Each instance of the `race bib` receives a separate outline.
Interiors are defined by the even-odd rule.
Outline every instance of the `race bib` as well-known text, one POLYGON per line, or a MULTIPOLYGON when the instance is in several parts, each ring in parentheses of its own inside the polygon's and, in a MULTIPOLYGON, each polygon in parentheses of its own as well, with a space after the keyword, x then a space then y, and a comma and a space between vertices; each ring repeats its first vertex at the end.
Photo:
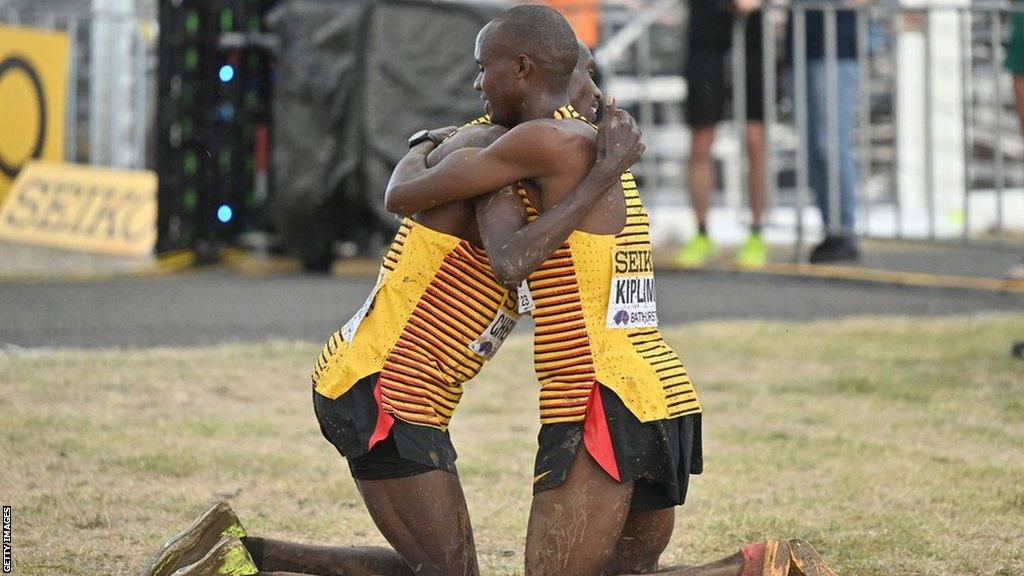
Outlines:
POLYGON ((350 344, 359 326, 372 307, 375 296, 383 284, 383 270, 380 270, 377 281, 374 287, 354 316, 344 325, 340 331, 342 338, 350 344))
POLYGON ((609 294, 606 321, 606 327, 616 329, 628 329, 654 327, 658 325, 652 250, 648 248, 613 247, 612 261, 613 271, 609 294))
POLYGON ((529 289, 528 281, 524 279, 517 289, 518 313, 522 314, 530 312, 535 309, 535 304, 529 289))
POLYGON ((489 359, 494 355, 513 330, 518 320, 518 315, 501 307, 487 328, 478 337, 475 341, 469 344, 470 349, 479 356, 489 359))

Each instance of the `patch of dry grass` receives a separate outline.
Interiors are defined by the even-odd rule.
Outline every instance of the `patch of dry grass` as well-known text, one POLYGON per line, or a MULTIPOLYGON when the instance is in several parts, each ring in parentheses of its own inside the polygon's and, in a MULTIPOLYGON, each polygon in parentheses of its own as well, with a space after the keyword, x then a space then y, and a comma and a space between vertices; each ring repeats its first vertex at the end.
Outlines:
MULTIPOLYGON (((696 324, 666 332, 688 365, 704 404, 705 475, 695 479, 664 561, 693 563, 732 553, 740 543, 769 536, 803 536, 818 546, 844 575, 1024 574, 1024 362, 1008 355, 1011 340, 1024 338, 1024 316, 981 316, 925 320, 869 318, 817 323, 737 322, 696 324)), ((319 345, 272 343, 196 349, 69 351, 0 358, 0 501, 13 505, 16 573, 38 575, 132 575, 151 550, 215 499, 228 495, 252 533, 304 541, 343 544, 383 544, 362 505, 342 461, 320 436, 311 409, 307 374, 319 345)), ((485 574, 519 574, 537 426, 529 340, 514 339, 470 386, 453 430, 485 574)))

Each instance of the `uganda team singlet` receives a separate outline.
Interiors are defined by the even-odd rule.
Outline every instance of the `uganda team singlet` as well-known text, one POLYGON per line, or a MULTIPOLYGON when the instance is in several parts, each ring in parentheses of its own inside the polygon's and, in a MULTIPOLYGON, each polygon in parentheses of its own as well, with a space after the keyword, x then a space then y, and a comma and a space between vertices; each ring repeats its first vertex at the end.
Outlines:
MULTIPOLYGON (((683 364, 658 331, 653 265, 648 216, 640 199, 634 176, 628 171, 620 177, 626 205, 626 226, 616 235, 602 235, 576 231, 527 279, 533 303, 532 315, 535 321, 534 356, 536 375, 541 384, 540 411, 542 425, 585 420, 588 398, 595 382, 613 391, 640 421, 646 422, 702 412, 699 400, 683 364)), ((530 221, 539 215, 521 184, 516 188, 530 221)), ((555 118, 585 120, 569 105, 555 111, 555 118)))
POLYGON ((379 372, 377 393, 380 409, 406 422, 445 430, 462 394, 462 385, 478 373, 484 361, 492 356, 516 324, 515 298, 495 280, 486 253, 462 239, 429 229, 406 217, 382 262, 377 283, 362 307, 342 329, 332 334, 317 360, 311 379, 318 394, 337 399, 363 378, 379 372))

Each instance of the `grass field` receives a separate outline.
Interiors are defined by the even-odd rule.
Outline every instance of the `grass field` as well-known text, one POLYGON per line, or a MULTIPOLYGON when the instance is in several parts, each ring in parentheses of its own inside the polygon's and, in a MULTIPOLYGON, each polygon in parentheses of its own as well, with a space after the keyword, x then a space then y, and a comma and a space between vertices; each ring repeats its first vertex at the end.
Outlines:
MULTIPOLYGON (((754 322, 703 323, 666 331, 688 366, 704 403, 705 474, 695 479, 664 561, 695 563, 732 553, 740 543, 769 536, 801 536, 816 544, 842 575, 1024 575, 1024 361, 1009 356, 1011 341, 1024 338, 1024 315, 936 319, 869 318, 805 324, 754 322)), ((307 373, 320 346, 306 343, 271 343, 192 349, 58 351, 0 358, 0 501, 13 506, 14 573, 36 575, 132 575, 153 548, 217 498, 229 497, 251 533, 312 542, 354 544, 382 544, 340 459, 320 436, 311 411, 307 373)), ((469 386, 453 430, 485 575, 519 574, 537 425, 529 340, 518 337, 469 386)))

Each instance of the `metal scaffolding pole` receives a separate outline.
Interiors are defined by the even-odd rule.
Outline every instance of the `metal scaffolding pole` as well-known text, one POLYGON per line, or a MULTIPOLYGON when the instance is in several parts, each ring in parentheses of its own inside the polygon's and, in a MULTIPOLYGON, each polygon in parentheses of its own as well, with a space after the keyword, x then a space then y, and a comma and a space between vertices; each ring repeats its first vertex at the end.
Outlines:
POLYGON ((793 27, 794 99, 796 128, 800 138, 806 144, 797 146, 796 198, 797 238, 793 258, 795 262, 801 262, 805 239, 804 209, 809 188, 809 161, 806 142, 809 138, 808 129, 806 32, 806 12, 802 7, 796 6, 793 13, 794 23, 793 27))
POLYGON ((763 86, 764 100, 764 192, 765 196, 764 203, 765 207, 769 206, 776 193, 777 182, 773 140, 773 135, 777 117, 776 109, 777 101, 777 85, 775 61, 776 57, 776 39, 773 18, 774 13, 770 4, 766 4, 762 11, 762 66, 764 78, 763 86))
POLYGON ((839 126, 837 31, 837 15, 834 7, 830 6, 824 10, 824 44, 826 75, 826 85, 827 183, 828 211, 826 227, 828 235, 842 232, 839 152, 840 143, 839 126))
POLYGON ((928 224, 928 238, 933 241, 936 237, 936 208, 934 174, 933 81, 932 64, 933 66, 931 25, 932 13, 929 9, 924 14, 923 36, 924 40, 924 104, 923 108, 924 122, 924 135, 925 145, 924 156, 925 162, 924 177, 928 224))
POLYGON ((858 70, 858 152, 859 168, 858 205, 862 216, 857 219, 864 231, 870 235, 871 199, 868 194, 867 185, 870 179, 871 165, 870 82, 870 72, 868 40, 868 28, 870 21, 870 12, 864 8, 856 12, 857 33, 856 37, 858 70))

